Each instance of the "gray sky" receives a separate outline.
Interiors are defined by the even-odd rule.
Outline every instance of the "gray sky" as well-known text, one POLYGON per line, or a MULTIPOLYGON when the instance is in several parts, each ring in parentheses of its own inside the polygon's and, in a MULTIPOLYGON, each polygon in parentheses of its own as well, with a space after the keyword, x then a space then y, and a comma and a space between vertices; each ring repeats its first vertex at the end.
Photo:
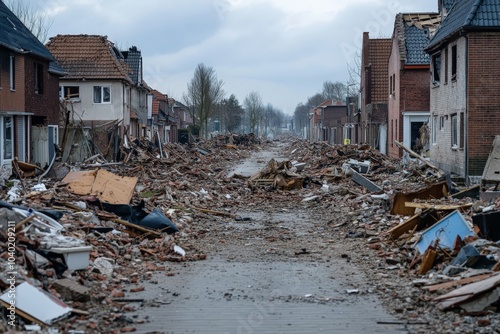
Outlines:
POLYGON ((259 92, 265 104, 269 103, 286 113, 293 114, 296 105, 321 90, 324 81, 340 81, 345 83, 348 79, 347 64, 352 62, 356 50, 360 50, 363 31, 368 31, 372 38, 391 37, 394 23, 394 16, 400 12, 436 12, 438 0, 307 0, 119 0, 32 0, 53 19, 48 37, 60 34, 92 34, 105 35, 122 50, 135 45, 142 51, 145 81, 152 87, 180 101, 198 63, 203 63, 216 71, 218 78, 224 81, 224 89, 228 95, 234 93, 242 105, 245 97, 252 91, 259 92))

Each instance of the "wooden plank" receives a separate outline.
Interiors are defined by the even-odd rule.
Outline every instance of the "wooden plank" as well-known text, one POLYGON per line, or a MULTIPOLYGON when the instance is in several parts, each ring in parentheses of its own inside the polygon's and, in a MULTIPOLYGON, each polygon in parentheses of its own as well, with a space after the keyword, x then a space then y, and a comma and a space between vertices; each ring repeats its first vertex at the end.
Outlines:
POLYGON ((405 201, 405 205, 406 207, 417 208, 427 209, 444 210, 449 210, 464 209, 472 207, 473 203, 468 203, 460 205, 443 205, 426 203, 406 202, 405 201))
POLYGON ((494 273, 491 273, 487 274, 479 275, 462 279, 458 280, 451 281, 438 284, 431 285, 422 287, 422 288, 427 290, 430 292, 434 292, 440 290, 446 289, 457 286, 471 283, 483 280, 490 277, 495 274, 494 273))
POLYGON ((420 214, 418 214, 413 216, 404 222, 390 229, 388 232, 391 239, 396 239, 403 235, 404 234, 412 230, 417 226, 420 221, 420 214))
POLYGON ((405 202, 411 202, 415 199, 420 199, 424 200, 429 199, 435 199, 444 197, 448 197, 449 194, 447 182, 443 181, 432 186, 415 192, 407 193, 396 193, 396 194, 393 200, 393 205, 391 209, 391 215, 397 215, 412 216, 415 212, 415 208, 407 207, 405 206, 405 202))

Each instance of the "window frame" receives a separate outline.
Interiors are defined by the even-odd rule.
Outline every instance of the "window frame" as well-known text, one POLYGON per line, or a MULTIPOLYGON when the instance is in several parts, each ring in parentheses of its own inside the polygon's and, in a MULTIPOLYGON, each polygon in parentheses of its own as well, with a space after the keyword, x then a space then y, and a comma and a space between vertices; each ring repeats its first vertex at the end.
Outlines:
POLYGON ((16 75, 15 71, 16 67, 15 57, 14 55, 10 55, 9 58, 9 86, 11 91, 15 91, 16 87, 15 83, 16 75))
POLYGON ((44 90, 44 84, 43 80, 44 68, 43 64, 38 62, 34 62, 34 90, 35 94, 43 94, 44 90))
POLYGON ((457 45, 453 45, 451 48, 451 63, 452 61, 451 68, 451 81, 456 81, 457 79, 457 57, 458 59, 457 50, 457 45))
POLYGON ((432 56, 432 63, 433 69, 432 78, 433 82, 435 85, 439 85, 440 84, 441 70, 441 52, 438 52, 432 56))
POLYGON ((451 147, 453 148, 457 148, 458 146, 458 116, 455 112, 455 114, 452 114, 450 118, 451 123, 451 147))
POLYGON ((96 104, 111 104, 112 99, 111 96, 111 86, 93 86, 93 103, 96 104), (108 90, 108 98, 106 101, 105 98, 105 90, 108 90), (96 95, 97 91, 98 88, 99 92, 99 96, 96 95), (98 97, 100 101, 97 101, 96 97, 98 97))
POLYGON ((76 85, 62 85, 60 86, 59 87, 59 95, 60 99, 65 100, 76 101, 80 101, 80 92, 79 90, 80 86, 76 85), (71 96, 77 94, 75 93, 71 93, 71 89, 73 88, 77 88, 78 92, 78 96, 71 96), (70 96, 69 99, 67 99, 64 92, 66 89, 66 88, 70 89, 68 92, 70 96))
POLYGON ((433 123, 432 128, 432 144, 436 144, 437 142, 437 138, 438 122, 438 116, 436 115, 435 114, 432 118, 433 123))

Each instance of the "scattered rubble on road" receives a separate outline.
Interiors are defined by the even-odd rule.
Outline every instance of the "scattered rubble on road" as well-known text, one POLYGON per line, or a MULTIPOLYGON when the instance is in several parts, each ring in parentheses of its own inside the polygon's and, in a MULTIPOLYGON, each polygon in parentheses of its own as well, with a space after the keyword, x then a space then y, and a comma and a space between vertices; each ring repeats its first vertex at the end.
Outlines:
MULTIPOLYGON (((7 320, 9 301, 5 294, 11 286, 10 272, 14 272, 18 293, 42 294, 51 301, 40 304, 18 305, 18 329, 25 330, 31 326, 51 327, 63 331, 93 331, 114 333, 134 330, 134 324, 141 320, 127 318, 127 313, 135 309, 134 294, 141 291, 154 272, 168 276, 175 275, 168 262, 198 261, 208 257, 203 239, 216 231, 223 220, 243 221, 238 212, 241 208, 265 202, 280 202, 284 205, 300 205, 311 210, 320 211, 329 219, 325 223, 335 240, 317 240, 318 244, 335 243, 339 239, 350 239, 365 246, 368 259, 376 259, 376 275, 383 280, 391 277, 406 280, 413 290, 407 296, 395 286, 389 288, 381 282, 380 289, 388 289, 408 306, 401 313, 413 322, 430 323, 413 305, 425 303, 422 309, 458 310, 460 316, 478 316, 478 327, 493 320, 500 327, 498 316, 500 256, 499 199, 480 200, 478 187, 461 187, 429 163, 416 158, 404 166, 400 160, 391 159, 366 145, 331 145, 287 138, 290 142, 283 155, 290 158, 285 161, 270 160, 265 168, 249 177, 226 174, 227 167, 269 144, 253 136, 222 135, 209 140, 187 145, 167 143, 160 149, 145 139, 130 140, 123 162, 111 163, 96 155, 81 163, 70 165, 58 161, 41 179, 39 170, 15 161, 14 176, 6 181, 0 197, 0 263, 4 269, 0 275, 1 303, 7 320), (52 314, 39 314, 41 308, 50 307, 52 314), (15 251, 9 248, 15 239, 15 251)), ((294 256, 307 256, 318 252, 303 248, 293 250, 294 256)), ((284 237, 285 233, 266 239, 270 242, 284 237)), ((350 260, 356 254, 342 254, 350 260)), ((9 328, 0 323, 0 332, 9 328)))

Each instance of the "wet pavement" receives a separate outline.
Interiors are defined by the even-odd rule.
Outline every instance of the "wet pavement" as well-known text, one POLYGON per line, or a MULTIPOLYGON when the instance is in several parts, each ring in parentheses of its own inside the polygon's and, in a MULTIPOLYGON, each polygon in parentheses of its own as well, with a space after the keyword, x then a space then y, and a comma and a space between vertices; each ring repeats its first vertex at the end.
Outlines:
MULTIPOLYGON (((285 213, 282 208, 271 214, 250 208, 244 215, 250 217, 251 221, 230 221, 216 228, 220 236, 220 244, 212 245, 213 252, 208 254, 208 259, 203 261, 169 264, 169 273, 153 273, 153 280, 146 284, 146 290, 126 296, 145 300, 141 303, 130 303, 138 309, 130 316, 145 323, 136 325, 137 333, 406 333, 406 331, 395 317, 385 310, 369 282, 360 270, 346 260, 341 250, 335 250, 336 244, 321 245, 322 249, 311 249, 302 255, 294 254, 293 249, 305 249, 309 238, 315 238, 315 221, 305 212, 291 208, 285 213), (263 233, 267 230, 283 229, 287 240, 270 244, 263 233)), ((233 169, 233 173, 249 175, 259 170, 273 157, 278 160, 286 159, 277 157, 277 149, 259 152, 233 169)))

